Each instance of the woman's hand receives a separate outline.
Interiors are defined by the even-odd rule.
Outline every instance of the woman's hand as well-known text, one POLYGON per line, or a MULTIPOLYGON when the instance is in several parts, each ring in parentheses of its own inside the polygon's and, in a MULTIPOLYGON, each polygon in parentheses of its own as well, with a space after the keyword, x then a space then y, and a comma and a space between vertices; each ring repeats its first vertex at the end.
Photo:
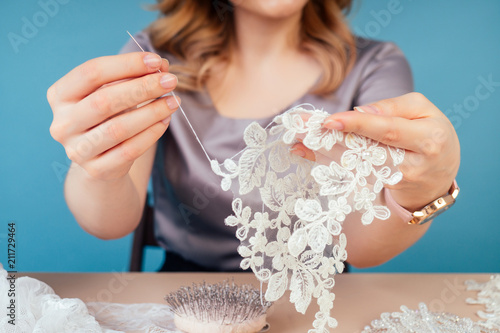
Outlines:
MULTIPOLYGON (((329 116, 325 122, 324 127, 345 132, 353 132, 392 146, 406 149, 405 160, 399 167, 403 174, 403 180, 396 185, 388 186, 396 202, 410 211, 418 210, 432 201, 448 192, 458 171, 460 160, 460 150, 458 138, 451 123, 440 110, 421 94, 417 93, 410 93, 399 97, 383 100, 369 105, 356 108, 358 112, 347 112, 337 113, 329 116)), ((314 160, 314 154, 300 142, 293 147, 293 152, 299 155, 314 160)))
POLYGON ((168 72, 168 62, 155 54, 138 52, 92 59, 77 67, 48 88, 47 97, 53 111, 54 116, 50 131, 54 139, 63 145, 69 158, 84 169, 92 179, 111 180, 121 178, 127 174, 135 160, 145 152, 160 138, 169 125, 170 117, 178 107, 176 99, 171 96, 155 99, 173 90, 177 84, 177 78, 168 72))

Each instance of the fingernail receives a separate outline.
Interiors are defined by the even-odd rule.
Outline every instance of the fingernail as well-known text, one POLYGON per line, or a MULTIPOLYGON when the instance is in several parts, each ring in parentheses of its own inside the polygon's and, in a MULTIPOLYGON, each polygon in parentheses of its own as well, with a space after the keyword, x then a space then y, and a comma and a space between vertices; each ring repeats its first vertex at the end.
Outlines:
POLYGON ((162 121, 163 124, 165 125, 169 125, 169 124, 171 120, 171 116, 168 117, 163 120, 162 121))
POLYGON ((168 66, 169 66, 169 62, 168 59, 164 58, 162 58, 162 61, 166 63, 167 65, 168 66))
POLYGON ((160 82, 161 86, 166 89, 174 89, 177 83, 177 78, 175 75, 171 74, 168 74, 161 77, 160 82))
POLYGON ((179 104, 177 100, 174 96, 169 96, 166 98, 166 102, 170 110, 172 110, 172 111, 178 108, 179 106, 179 104))
POLYGON ((354 110, 364 113, 379 114, 380 114, 380 111, 375 107, 371 105, 366 105, 364 106, 360 106, 354 107, 354 110))
POLYGON ((341 122, 336 120, 330 119, 323 124, 323 125, 325 128, 337 130, 343 130, 344 128, 344 124, 341 122))
POLYGON ((154 68, 160 67, 162 62, 161 58, 157 55, 151 54, 147 54, 143 59, 143 60, 147 67, 154 68))
POLYGON ((290 151, 290 152, 301 157, 305 157, 306 155, 306 154, 303 150, 297 149, 293 149, 291 150, 290 151))

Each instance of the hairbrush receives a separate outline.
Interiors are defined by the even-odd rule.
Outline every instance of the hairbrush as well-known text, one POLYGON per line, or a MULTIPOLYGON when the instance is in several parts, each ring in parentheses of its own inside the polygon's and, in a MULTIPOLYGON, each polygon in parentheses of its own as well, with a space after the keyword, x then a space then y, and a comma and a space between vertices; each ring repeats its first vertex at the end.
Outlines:
POLYGON ((182 287, 178 290, 165 296, 165 300, 172 308, 174 315, 174 323, 179 330, 188 333, 248 333, 265 332, 270 327, 266 322, 266 313, 273 303, 262 300, 260 292, 250 285, 237 285, 232 281, 225 281, 215 284, 208 284, 204 282, 200 284, 194 284, 190 287, 182 287))

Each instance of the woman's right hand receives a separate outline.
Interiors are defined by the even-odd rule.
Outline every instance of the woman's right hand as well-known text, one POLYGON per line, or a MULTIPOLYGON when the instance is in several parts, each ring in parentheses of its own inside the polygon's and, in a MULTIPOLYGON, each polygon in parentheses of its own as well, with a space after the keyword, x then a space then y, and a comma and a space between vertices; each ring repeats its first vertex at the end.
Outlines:
POLYGON ((113 56, 108 56, 90 60, 75 68, 51 86, 47 92, 47 97, 53 111, 53 121, 50 128, 51 136, 63 145, 69 159, 83 168, 91 178, 102 180, 114 180, 127 175, 134 161, 148 150, 163 134, 169 125, 170 117, 178 107, 177 101, 172 95, 146 103, 173 90, 177 84, 177 78, 168 72, 168 62, 153 53, 137 52, 113 56))

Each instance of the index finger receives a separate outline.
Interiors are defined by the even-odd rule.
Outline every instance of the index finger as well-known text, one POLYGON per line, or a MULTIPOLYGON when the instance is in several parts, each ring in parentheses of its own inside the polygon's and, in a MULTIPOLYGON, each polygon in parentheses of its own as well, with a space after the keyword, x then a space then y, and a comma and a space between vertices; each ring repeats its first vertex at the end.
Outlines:
POLYGON ((134 52, 125 54, 110 56, 106 56, 92 59, 78 66, 56 82, 51 88, 61 101, 78 101, 89 95, 100 87, 105 84, 124 79, 137 77, 156 72, 161 66, 163 70, 165 65, 160 56, 156 54, 147 52, 134 52))
POLYGON ((372 139, 388 145, 405 149, 417 152, 421 151, 421 140, 426 137, 431 130, 429 127, 428 120, 420 119, 410 120, 402 117, 378 115, 358 112, 345 112, 340 114, 334 114, 328 117, 324 123, 324 127, 330 129, 340 130, 344 132, 352 132, 372 139))
POLYGON ((362 112, 396 117, 400 117, 412 120, 431 117, 433 116, 442 115, 441 111, 421 93, 413 92, 393 98, 385 99, 367 105, 354 108, 362 112))

